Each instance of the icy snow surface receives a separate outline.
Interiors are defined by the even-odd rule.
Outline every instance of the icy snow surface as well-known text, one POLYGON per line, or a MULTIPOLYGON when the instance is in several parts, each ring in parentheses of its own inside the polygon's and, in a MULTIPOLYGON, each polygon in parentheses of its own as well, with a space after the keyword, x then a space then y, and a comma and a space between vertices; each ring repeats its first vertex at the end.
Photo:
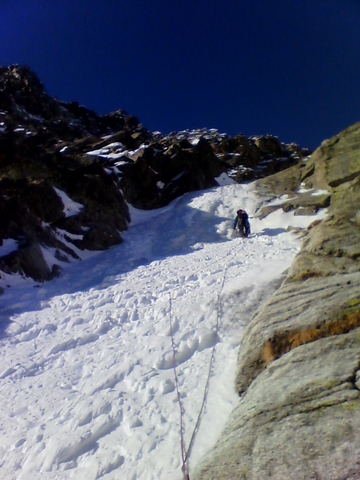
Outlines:
POLYGON ((250 217, 253 235, 247 239, 238 238, 232 231, 234 212, 242 206, 253 217, 259 202, 250 186, 231 184, 223 175, 220 188, 185 195, 165 208, 146 213, 131 208, 133 221, 122 245, 67 267, 60 278, 44 284, 6 275, 0 282, 5 291, 1 298, 1 361, 0 468, 2 480, 75 479, 175 480, 182 478, 178 403, 175 389, 169 320, 172 315, 180 392, 184 408, 185 441, 188 446, 202 401, 213 345, 216 347, 206 406, 189 460, 190 470, 217 440, 231 411, 239 401, 234 389, 237 348, 245 327, 255 309, 273 293, 280 275, 291 263, 299 248, 300 239, 285 230, 288 224, 307 226, 315 217, 297 217, 279 210, 262 221, 250 217))

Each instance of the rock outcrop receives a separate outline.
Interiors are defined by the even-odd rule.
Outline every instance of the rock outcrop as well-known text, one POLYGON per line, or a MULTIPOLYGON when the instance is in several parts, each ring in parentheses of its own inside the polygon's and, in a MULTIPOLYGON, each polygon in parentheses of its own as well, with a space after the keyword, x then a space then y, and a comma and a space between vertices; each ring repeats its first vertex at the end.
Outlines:
MULTIPOLYGON (((320 146, 310 158, 287 170, 257 182, 261 195, 282 196, 284 203, 278 202, 277 208, 318 208, 318 196, 311 205, 308 192, 302 196, 301 190, 323 189, 321 206, 329 204, 328 215, 324 220, 311 226, 306 233, 302 246, 282 285, 270 300, 255 314, 246 330, 239 350, 236 386, 241 398, 217 444, 190 477, 196 480, 274 479, 279 480, 339 480, 360 479, 360 195, 360 122, 320 146)), ((265 215, 270 211, 265 207, 258 215, 265 215)))

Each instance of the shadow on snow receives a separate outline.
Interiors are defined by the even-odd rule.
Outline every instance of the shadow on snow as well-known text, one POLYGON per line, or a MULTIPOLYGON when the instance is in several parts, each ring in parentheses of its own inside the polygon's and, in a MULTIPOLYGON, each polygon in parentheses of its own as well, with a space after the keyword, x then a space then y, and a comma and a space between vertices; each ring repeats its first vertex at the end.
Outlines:
POLYGON ((257 234, 258 236, 262 235, 271 236, 277 236, 288 231, 284 228, 264 228, 262 231, 257 234))
POLYGON ((188 194, 176 201, 170 209, 144 223, 137 224, 133 226, 129 225, 129 230, 123 233, 124 242, 119 245, 86 260, 79 261, 66 267, 60 277, 49 282, 34 285, 34 289, 28 284, 19 291, 18 287, 8 288, 2 298, 6 302, 6 306, 0 314, 0 337, 6 335, 5 330, 12 316, 26 312, 40 309, 42 303, 58 295, 89 291, 92 287, 101 290, 121 281, 121 275, 157 260, 176 255, 185 255, 201 248, 201 243, 214 243, 230 241, 225 235, 217 231, 220 222, 229 222, 228 229, 232 228, 233 219, 215 216, 211 213, 193 208, 188 204, 199 192, 188 194))

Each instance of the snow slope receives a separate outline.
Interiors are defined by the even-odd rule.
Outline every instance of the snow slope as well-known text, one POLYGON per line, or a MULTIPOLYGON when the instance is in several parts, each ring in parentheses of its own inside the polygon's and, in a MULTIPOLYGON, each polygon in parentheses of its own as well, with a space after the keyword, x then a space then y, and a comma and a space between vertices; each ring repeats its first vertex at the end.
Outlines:
POLYGON ((233 387, 237 350, 244 328, 258 305, 269 297, 278 285, 281 274, 291 263, 300 245, 300 239, 285 230, 288 224, 307 226, 315 217, 295 217, 290 213, 276 212, 262 221, 250 217, 253 235, 246 240, 233 236, 232 225, 235 211, 242 206, 252 216, 260 203, 250 185, 236 185, 223 176, 222 187, 186 195, 165 208, 151 212, 131 210, 133 221, 122 245, 75 264, 65 265, 63 277, 42 285, 19 277, 4 276, 0 283, 7 290, 1 298, 1 359, 0 470, 2 479, 124 479, 129 480, 182 479, 179 416, 179 408, 174 380, 170 325, 172 319, 180 393, 184 409, 185 442, 188 446, 203 399, 211 355, 215 349, 206 405, 188 462, 191 469, 215 442, 238 399, 233 387))

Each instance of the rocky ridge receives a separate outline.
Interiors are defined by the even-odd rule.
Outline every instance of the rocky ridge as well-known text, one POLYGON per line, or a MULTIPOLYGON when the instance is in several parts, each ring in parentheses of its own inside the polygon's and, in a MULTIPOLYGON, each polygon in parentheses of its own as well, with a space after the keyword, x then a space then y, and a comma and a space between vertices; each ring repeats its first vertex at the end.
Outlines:
POLYGON ((265 206, 257 213, 263 217, 275 208, 294 209, 302 215, 306 209, 329 205, 328 214, 325 219, 310 226, 304 237, 302 247, 279 290, 253 317, 245 333, 239 350, 236 386, 241 398, 216 446, 191 475, 192 480, 226 479, 331 480, 360 479, 360 262, 360 122, 321 145, 310 158, 291 168, 257 182, 258 192, 269 200, 275 196, 279 199, 275 204, 265 206), (322 189, 322 194, 309 204, 310 189, 322 189), (298 193, 302 186, 305 194, 298 193))
POLYGON ((49 280, 61 274, 62 263, 82 258, 84 250, 102 250, 122 242, 121 232, 127 229, 130 222, 128 203, 140 209, 150 209, 164 206, 186 192, 217 186, 216 177, 225 171, 239 182, 260 178, 296 164, 311 152, 294 144, 286 145, 274 136, 247 137, 243 135, 230 137, 213 129, 173 132, 168 135, 147 131, 136 118, 122 110, 101 116, 75 102, 66 103, 49 96, 37 76, 28 67, 14 66, 0 67, 0 246, 6 247, 0 258, 0 271, 31 277, 37 281, 49 280))

